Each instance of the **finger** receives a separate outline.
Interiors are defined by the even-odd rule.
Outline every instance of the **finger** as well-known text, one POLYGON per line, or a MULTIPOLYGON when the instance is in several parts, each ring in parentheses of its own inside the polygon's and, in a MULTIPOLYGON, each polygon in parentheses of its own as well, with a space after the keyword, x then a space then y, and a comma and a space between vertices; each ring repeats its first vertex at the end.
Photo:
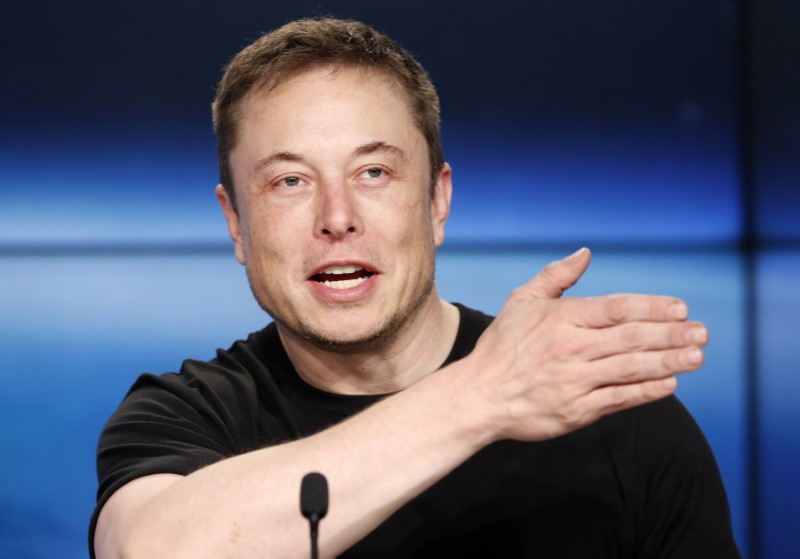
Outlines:
POLYGON ((662 379, 681 373, 693 371, 701 367, 704 359, 704 354, 702 349, 698 347, 687 347, 683 348, 620 354, 593 361, 589 364, 590 370, 586 377, 588 387, 596 387, 633 384, 662 379))
POLYGON ((575 284, 587 269, 591 259, 591 254, 588 248, 583 247, 568 257, 549 264, 529 282, 520 288, 518 292, 529 297, 546 298, 559 298, 564 292, 575 284))
POLYGON ((702 323, 696 322, 639 322, 627 323, 606 328, 586 330, 583 336, 576 336, 576 343, 584 346, 576 348, 580 357, 590 360, 594 360, 624 353, 642 352, 685 347, 705 347, 708 341, 708 331, 702 323))
POLYGON ((674 297, 664 296, 629 294, 619 294, 610 296, 576 299, 571 299, 569 304, 577 308, 571 309, 575 316, 575 325, 593 328, 602 328, 635 321, 667 322, 672 321, 684 321, 688 316, 688 308, 684 302, 674 297))
POLYGON ((673 394, 677 387, 677 380, 673 375, 660 379, 633 384, 609 386, 599 388, 586 395, 586 403, 592 409, 596 410, 595 414, 599 417, 659 400, 673 394))

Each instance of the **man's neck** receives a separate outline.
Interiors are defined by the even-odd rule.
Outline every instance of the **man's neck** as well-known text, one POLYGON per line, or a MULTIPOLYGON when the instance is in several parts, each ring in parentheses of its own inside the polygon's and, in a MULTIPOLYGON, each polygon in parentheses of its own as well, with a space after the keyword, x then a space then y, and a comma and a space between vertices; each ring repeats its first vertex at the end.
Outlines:
POLYGON ((321 390, 341 394, 386 394, 400 391, 417 382, 439 368, 448 356, 454 343, 459 324, 459 312, 456 307, 438 298, 435 288, 420 312, 401 328, 391 342, 379 350, 360 353, 344 354, 327 351, 310 343, 278 324, 278 330, 284 347, 297 372, 303 380, 321 390))

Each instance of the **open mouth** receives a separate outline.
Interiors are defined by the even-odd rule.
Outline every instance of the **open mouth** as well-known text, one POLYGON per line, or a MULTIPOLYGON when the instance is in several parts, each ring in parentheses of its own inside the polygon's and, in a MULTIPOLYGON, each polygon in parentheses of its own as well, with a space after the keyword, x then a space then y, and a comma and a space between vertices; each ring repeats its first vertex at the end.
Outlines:
POLYGON ((312 276, 311 279, 334 289, 350 289, 360 284, 373 275, 374 273, 354 265, 349 265, 345 266, 331 266, 312 276))

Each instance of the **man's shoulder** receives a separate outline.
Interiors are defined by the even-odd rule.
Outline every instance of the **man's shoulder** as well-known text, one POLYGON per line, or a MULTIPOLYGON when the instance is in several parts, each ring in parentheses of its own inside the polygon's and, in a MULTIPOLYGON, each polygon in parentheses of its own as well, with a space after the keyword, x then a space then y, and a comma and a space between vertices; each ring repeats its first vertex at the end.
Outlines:
POLYGON ((274 324, 268 326, 233 343, 226 349, 218 348, 213 359, 205 360, 191 358, 184 360, 177 372, 147 373, 140 375, 130 389, 128 396, 142 392, 164 392, 184 398, 206 397, 210 394, 222 395, 240 393, 251 393, 261 377, 269 374, 267 370, 265 356, 278 351, 281 346, 274 324))
POLYGON ((206 361, 191 359, 185 360, 178 371, 158 374, 144 373, 139 376, 107 423, 100 437, 100 448, 106 449, 121 440, 128 444, 150 445, 155 441, 168 440, 178 448, 194 445, 202 446, 198 441, 210 441, 216 456, 226 456, 252 449, 260 428, 257 411, 264 400, 269 397, 276 398, 274 382, 270 380, 271 364, 260 362, 262 352, 270 352, 268 345, 273 335, 269 326, 233 344, 227 349, 219 349, 215 358, 206 361))
POLYGON ((704 433, 694 418, 677 396, 671 395, 663 399, 606 416, 589 428, 603 440, 603 445, 618 457, 624 457, 637 465, 641 476, 663 479, 677 477, 679 482, 703 478, 716 482, 718 471, 716 461, 704 433))

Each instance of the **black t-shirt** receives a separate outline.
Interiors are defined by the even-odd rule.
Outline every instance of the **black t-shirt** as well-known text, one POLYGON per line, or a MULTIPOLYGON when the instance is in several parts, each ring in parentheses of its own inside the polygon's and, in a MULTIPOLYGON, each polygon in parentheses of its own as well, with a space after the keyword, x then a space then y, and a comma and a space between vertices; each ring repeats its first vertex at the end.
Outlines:
MULTIPOLYGON (((483 449, 429 489, 402 507, 379 527, 345 553, 342 558, 476 557, 631 558, 682 557, 724 558, 740 556, 732 535, 727 499, 713 455, 696 423, 676 398, 672 397, 613 415, 568 435, 537 443, 501 441, 483 449)), ((231 456, 311 435, 360 411, 386 396, 346 396, 323 392, 301 380, 282 346, 274 323, 206 362, 185 361, 179 374, 141 375, 105 427, 98 446, 98 502, 90 527, 90 549, 98 512, 112 493, 135 478, 158 473, 186 474, 231 456)), ((457 337, 446 364, 467 356, 492 318, 459 305, 461 318, 457 337)))

